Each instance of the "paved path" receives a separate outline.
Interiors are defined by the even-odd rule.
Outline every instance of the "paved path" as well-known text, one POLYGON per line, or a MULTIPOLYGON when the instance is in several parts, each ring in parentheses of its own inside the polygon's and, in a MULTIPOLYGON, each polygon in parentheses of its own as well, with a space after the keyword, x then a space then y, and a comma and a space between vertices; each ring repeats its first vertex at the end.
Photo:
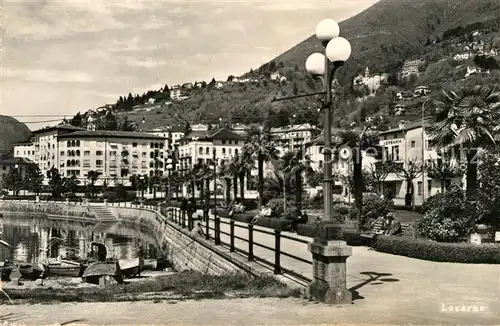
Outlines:
MULTIPOLYGON (((356 307, 370 307, 374 302, 383 307, 391 307, 398 310, 402 315, 415 311, 415 307, 420 306, 419 311, 440 312, 443 305, 481 305, 487 307, 490 312, 500 314, 500 265, 476 264, 440 263, 415 259, 376 252, 365 247, 353 247, 353 254, 347 261, 348 287, 357 292, 354 302, 356 307)), ((281 255, 281 266, 300 273, 308 278, 312 278, 312 265, 281 255)), ((311 255, 305 244, 282 238, 281 247, 283 251, 291 253, 304 259, 311 260, 311 255)), ((254 231, 254 240, 274 249, 274 236, 260 233, 254 231)), ((274 251, 254 246, 254 254, 274 263, 274 251)), ((247 239, 249 234, 247 230, 235 227, 235 235, 247 239)), ((235 239, 235 246, 248 250, 248 244, 244 241, 235 239)), ((286 232, 282 233, 305 240, 311 241, 313 239, 286 232)), ((221 230, 229 233, 229 225, 221 224, 221 230)), ((229 236, 221 235, 221 241, 229 242, 229 236)), ((270 230, 256 226, 255 229, 270 230)))
POLYGON ((409 309, 402 310, 398 302, 388 306, 376 300, 369 300, 368 304, 362 306, 356 303, 351 306, 338 307, 316 304, 299 299, 284 299, 268 298, 266 299, 237 299, 189 301, 135 302, 111 303, 83 303, 73 304, 2 306, 0 314, 0 323, 4 321, 20 324, 36 325, 80 323, 80 324, 119 325, 139 324, 145 325, 306 325, 350 323, 348 324, 390 324, 394 325, 409 324, 431 325, 440 324, 500 324, 500 317, 491 311, 474 313, 447 312, 416 303, 409 309))

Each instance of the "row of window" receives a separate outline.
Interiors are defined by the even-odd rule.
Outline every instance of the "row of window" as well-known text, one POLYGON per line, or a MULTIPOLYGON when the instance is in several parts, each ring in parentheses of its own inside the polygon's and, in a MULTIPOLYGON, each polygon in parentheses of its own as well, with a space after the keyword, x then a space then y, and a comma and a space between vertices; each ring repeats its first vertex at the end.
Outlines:
MULTIPOLYGON (((198 150, 199 155, 204 155, 202 154, 209 155, 210 155, 210 147, 206 147, 205 150, 203 147, 199 147, 198 150)), ((222 148, 222 155, 226 155, 226 148, 222 148)), ((232 148, 229 148, 228 150, 228 154, 231 155, 232 155, 232 148)), ((237 156, 238 154, 238 149, 234 149, 234 155, 237 156)), ((216 151, 214 148, 214 153, 216 153, 216 151)))

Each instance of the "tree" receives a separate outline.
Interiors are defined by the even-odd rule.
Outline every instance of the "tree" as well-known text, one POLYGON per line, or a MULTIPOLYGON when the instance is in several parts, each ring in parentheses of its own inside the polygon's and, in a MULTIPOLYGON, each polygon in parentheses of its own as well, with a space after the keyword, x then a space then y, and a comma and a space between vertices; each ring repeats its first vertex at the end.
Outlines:
POLYGON ((460 161, 465 147, 466 166, 466 188, 468 194, 473 195, 477 188, 478 166, 477 154, 479 148, 490 149, 497 148, 495 135, 498 131, 498 122, 500 118, 500 93, 490 86, 476 86, 472 88, 463 88, 457 91, 443 91, 437 105, 435 121, 428 128, 431 138, 431 144, 439 148, 455 148, 460 147, 461 151, 453 151, 452 155, 460 161))
POLYGON ((119 130, 124 131, 135 131, 135 128, 133 124, 129 121, 127 116, 125 116, 121 124, 120 125, 119 130))
POLYGON ((42 189, 42 185, 44 177, 39 168, 37 164, 28 164, 26 167, 26 173, 24 177, 23 184, 26 185, 27 189, 33 192, 37 195, 39 195, 42 189))
POLYGON ((22 189, 23 183, 23 179, 20 172, 18 168, 11 168, 8 173, 5 177, 4 182, 4 187, 9 190, 13 191, 14 196, 18 196, 21 189, 22 189))
POLYGON ((435 159, 429 161, 424 165, 424 169, 427 174, 430 178, 440 180, 441 191, 442 193, 446 190, 448 182, 453 178, 461 176, 465 171, 465 167, 460 164, 460 162, 456 162, 452 161, 450 157, 441 158, 435 159))
POLYGON ((293 89, 292 91, 293 95, 297 95, 298 93, 298 88, 296 83, 294 81, 293 85, 293 89))
POLYGON ((118 124, 116 120, 116 118, 109 110, 105 117, 104 122, 104 129, 107 130, 118 130, 118 124))
POLYGON ((190 134, 192 130, 191 127, 190 123, 187 121, 186 121, 183 132, 184 132, 184 135, 186 135, 190 134))
POLYGON ((392 166, 390 163, 386 162, 382 162, 378 163, 372 163, 370 166, 367 170, 367 175, 375 184, 376 191, 379 193, 382 193, 382 185, 384 181, 388 175, 392 170, 392 166))
POLYGON ((413 208, 415 204, 414 188, 413 181, 420 176, 423 172, 423 167, 420 159, 412 158, 408 158, 403 164, 399 164, 395 163, 391 166, 398 177, 406 182, 406 194, 405 201, 406 205, 410 204, 413 208))
POLYGON ((87 174, 87 179, 88 179, 90 183, 88 186, 91 196, 94 197, 95 195, 95 184, 101 174, 102 173, 93 170, 89 170, 87 174))
POLYGON ((297 210, 297 216, 301 215, 302 205, 302 192, 303 180, 302 175, 305 171, 311 173, 310 170, 312 170, 309 157, 304 156, 302 150, 292 151, 287 152, 280 158, 279 169, 283 172, 285 179, 290 179, 294 187, 295 195, 295 206, 297 210))
POLYGON ((52 167, 47 173, 48 174, 49 182, 49 187, 54 198, 59 198, 64 190, 64 181, 57 168, 52 167))
POLYGON ((378 138, 376 133, 369 131, 369 126, 365 126, 361 132, 353 130, 343 131, 339 133, 336 142, 336 147, 340 148, 344 146, 348 146, 351 148, 353 172, 353 180, 355 204, 359 213, 361 212, 362 203, 363 197, 362 195, 364 187, 363 182, 362 160, 363 162, 362 152, 369 148, 374 148, 378 146, 378 138))
POLYGON ((82 116, 79 111, 70 121, 70 124, 77 127, 81 127, 83 120, 82 116))
POLYGON ((258 126, 252 126, 247 132, 247 138, 244 146, 246 151, 249 153, 253 153, 254 158, 257 160, 258 170, 258 181, 259 203, 259 207, 264 206, 264 163, 272 159, 277 159, 278 155, 273 135, 271 133, 269 128, 265 128, 258 126))
POLYGON ((74 175, 70 176, 72 177, 67 178, 63 178, 63 186, 64 190, 68 192, 75 193, 80 182, 76 176, 74 175))

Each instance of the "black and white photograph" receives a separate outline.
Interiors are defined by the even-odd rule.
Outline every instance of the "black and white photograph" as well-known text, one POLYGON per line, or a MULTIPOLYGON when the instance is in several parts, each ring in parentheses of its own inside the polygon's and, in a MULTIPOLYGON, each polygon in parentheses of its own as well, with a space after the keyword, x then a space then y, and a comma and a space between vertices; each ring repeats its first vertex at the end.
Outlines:
POLYGON ((0 325, 500 325, 500 0, 0 0, 0 325))

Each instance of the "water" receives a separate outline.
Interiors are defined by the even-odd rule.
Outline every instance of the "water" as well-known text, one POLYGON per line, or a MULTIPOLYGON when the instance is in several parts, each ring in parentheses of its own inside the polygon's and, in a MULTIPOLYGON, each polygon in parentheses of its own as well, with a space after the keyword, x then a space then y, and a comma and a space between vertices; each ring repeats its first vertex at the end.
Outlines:
POLYGON ((0 218, 0 238, 10 244, 12 248, 0 245, 0 261, 10 260, 14 262, 35 263, 51 258, 61 257, 65 259, 87 259, 92 241, 103 243, 107 246, 107 258, 122 259, 130 259, 140 256, 144 258, 158 258, 158 243, 155 235, 149 228, 131 223, 121 222, 94 223, 41 217, 27 214, 16 215, 4 214, 4 218, 0 218))

